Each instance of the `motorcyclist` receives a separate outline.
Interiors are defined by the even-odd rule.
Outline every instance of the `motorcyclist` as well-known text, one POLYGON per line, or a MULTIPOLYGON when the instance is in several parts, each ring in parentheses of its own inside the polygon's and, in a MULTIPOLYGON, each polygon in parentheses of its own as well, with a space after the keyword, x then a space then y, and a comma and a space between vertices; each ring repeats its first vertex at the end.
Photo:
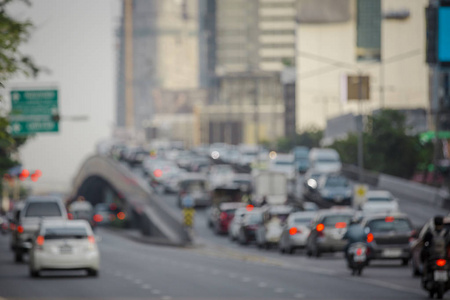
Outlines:
POLYGON ((345 255, 348 263, 350 264, 348 252, 348 250, 352 244, 360 242, 365 243, 366 243, 366 234, 358 219, 357 218, 353 218, 349 223, 347 231, 344 235, 342 239, 347 240, 347 244, 344 250, 345 255))
POLYGON ((447 229, 444 228, 444 217, 439 215, 434 217, 433 224, 435 226, 431 226, 425 234, 423 240, 423 246, 421 254, 421 259, 423 263, 424 267, 423 277, 426 278, 428 271, 429 263, 430 259, 434 257, 443 258, 447 258, 448 241, 449 241, 447 229))

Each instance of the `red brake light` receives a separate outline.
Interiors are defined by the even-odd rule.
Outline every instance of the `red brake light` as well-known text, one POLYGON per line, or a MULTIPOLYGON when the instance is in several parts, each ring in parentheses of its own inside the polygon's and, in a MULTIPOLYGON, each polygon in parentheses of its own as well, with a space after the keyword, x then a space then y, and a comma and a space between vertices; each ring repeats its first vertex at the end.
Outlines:
POLYGON ((367 242, 370 243, 374 240, 374 237, 372 233, 369 233, 367 236, 367 242))
POLYGON ((439 259, 436 261, 436 265, 440 267, 442 267, 446 265, 446 260, 444 259, 439 259))
POLYGON ((250 212, 251 211, 254 209, 254 206, 250 204, 246 206, 246 210, 250 212))
POLYGON ((385 218, 385 222, 393 222, 394 221, 394 217, 390 216, 389 216, 385 218))
POLYGON ((99 214, 97 214, 93 216, 93 220, 98 223, 103 221, 103 216, 99 214))
POLYGON ((295 227, 293 227, 289 229, 289 231, 290 235, 294 235, 298 233, 298 229, 295 227))
POLYGON ((120 212, 117 214, 117 218, 120 220, 124 220, 125 218, 125 213, 124 212, 120 212))
POLYGON ((43 236, 39 235, 36 239, 36 244, 39 246, 43 246, 45 240, 43 236))
POLYGON ((324 224, 321 223, 316 226, 316 230, 319 232, 322 232, 323 231, 325 227, 324 224))
POLYGON ((115 211, 117 209, 117 205, 115 203, 111 203, 113 204, 110 204, 110 209, 111 211, 115 211))
POLYGON ((18 233, 23 233, 24 231, 24 230, 23 226, 19 225, 17 228, 18 233))
POLYGON ((220 220, 226 220, 227 218, 227 213, 225 212, 221 212, 220 215, 220 220))
POLYGON ((347 226, 348 225, 344 222, 339 222, 335 224, 335 228, 342 229, 342 228, 346 228, 347 226))
POLYGON ((153 175, 157 178, 161 177, 163 173, 161 169, 156 169, 155 171, 154 169, 153 175))
POLYGON ((68 213, 68 218, 69 220, 73 220, 73 214, 72 213, 68 213))
POLYGON ((88 236, 88 241, 93 244, 95 244, 95 237, 93 236, 88 236))
POLYGON ((356 255, 359 256, 361 256, 363 253, 362 248, 358 248, 356 251, 356 255))

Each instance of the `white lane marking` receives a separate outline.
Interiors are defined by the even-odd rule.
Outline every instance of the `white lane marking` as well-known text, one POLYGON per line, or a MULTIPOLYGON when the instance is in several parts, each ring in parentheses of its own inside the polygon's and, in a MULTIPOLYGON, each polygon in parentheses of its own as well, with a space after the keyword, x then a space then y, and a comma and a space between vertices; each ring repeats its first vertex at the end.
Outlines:
POLYGON ((262 282, 257 285, 262 288, 264 287, 267 287, 267 283, 263 282, 262 282))
POLYGON ((242 280, 242 282, 250 282, 252 279, 248 277, 243 277, 242 280))
POLYGON ((122 275, 122 273, 118 271, 117 271, 113 274, 116 276, 121 277, 122 275))
POLYGON ((161 293, 159 290, 155 289, 156 290, 152 290, 152 294, 153 294, 157 295, 161 293))
POLYGON ((273 291, 276 293, 283 293, 284 291, 284 289, 282 288, 277 288, 273 291))
POLYGON ((138 285, 143 283, 143 281, 139 279, 137 279, 133 282, 136 284, 138 284, 138 285))
POLYGON ((164 296, 160 299, 165 300, 170 300, 173 298, 169 296, 164 296))
POLYGON ((214 275, 217 275, 221 272, 217 270, 213 270, 211 273, 214 275))
POLYGON ((230 278, 236 278, 237 276, 237 274, 231 273, 227 276, 230 278))
POLYGON ((143 284, 141 287, 141 288, 146 289, 151 289, 151 286, 147 284, 143 284))
POLYGON ((306 297, 305 296, 305 295, 298 293, 294 295, 294 298, 298 298, 298 299, 306 297))

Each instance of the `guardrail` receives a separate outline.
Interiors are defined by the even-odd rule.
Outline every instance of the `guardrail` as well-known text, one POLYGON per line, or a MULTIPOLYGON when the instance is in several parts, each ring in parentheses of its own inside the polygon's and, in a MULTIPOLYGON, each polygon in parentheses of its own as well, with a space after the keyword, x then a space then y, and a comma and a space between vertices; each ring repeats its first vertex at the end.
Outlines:
MULTIPOLYGON (((363 173, 363 182, 371 186, 379 189, 388 190, 398 197, 401 197, 408 201, 419 202, 431 205, 438 207, 449 208, 450 204, 450 196, 446 189, 433 187, 408 180, 385 174, 364 170, 363 173)), ((353 165, 344 165, 342 169, 342 173, 349 178, 356 181, 358 180, 358 167, 353 165)))
POLYGON ((76 197, 80 188, 87 179, 93 176, 97 176, 102 178, 112 186, 115 190, 123 195, 127 202, 138 213, 140 221, 140 229, 143 234, 166 239, 168 244, 177 245, 184 245, 191 242, 190 236, 182 224, 181 217, 177 216, 159 197, 153 194, 149 187, 145 184, 127 168, 110 158, 98 155, 96 155, 87 159, 83 164, 73 182, 73 188, 72 197, 76 197))

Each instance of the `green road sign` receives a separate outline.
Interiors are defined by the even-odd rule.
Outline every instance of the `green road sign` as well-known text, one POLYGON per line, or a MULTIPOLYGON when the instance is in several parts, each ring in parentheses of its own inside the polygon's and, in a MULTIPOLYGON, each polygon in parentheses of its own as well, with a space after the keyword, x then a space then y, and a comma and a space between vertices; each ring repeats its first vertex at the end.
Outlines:
POLYGON ((11 91, 11 112, 9 117, 11 134, 14 135, 27 135, 42 132, 58 132, 59 128, 58 123, 53 117, 58 115, 58 91, 54 89, 52 90, 15 90, 11 91))

